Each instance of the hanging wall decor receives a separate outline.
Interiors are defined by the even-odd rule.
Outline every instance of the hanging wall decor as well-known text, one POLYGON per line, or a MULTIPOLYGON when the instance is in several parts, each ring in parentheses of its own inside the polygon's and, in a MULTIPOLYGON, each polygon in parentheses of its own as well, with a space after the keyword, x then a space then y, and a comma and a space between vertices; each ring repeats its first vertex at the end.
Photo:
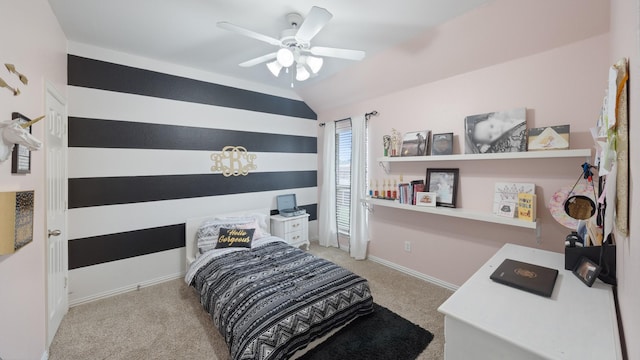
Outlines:
MULTIPOLYGON (((17 71, 16 67, 12 64, 5 63, 4 65, 9 72, 17 77, 20 82, 25 85, 28 85, 28 78, 23 74, 17 71)), ((11 92, 13 96, 17 96, 21 94, 20 89, 16 86, 12 86, 7 83, 4 79, 0 78, 0 88, 5 88, 11 92)))
POLYGON ((212 154, 211 157, 215 164, 211 167, 211 171, 216 172, 221 172, 225 177, 234 176, 239 176, 241 175, 246 176, 250 170, 256 170, 257 167, 254 162, 258 155, 248 153, 247 148, 240 146, 225 146, 221 152, 212 154))
POLYGON ((44 118, 44 115, 33 120, 20 124, 23 119, 28 119, 18 113, 13 113, 14 119, 4 121, 0 121, 0 162, 7 160, 11 154, 15 144, 23 145, 32 151, 40 149, 42 143, 30 134, 26 129, 44 118))
POLYGON ((629 77, 628 70, 628 63, 626 58, 622 58, 612 66, 616 73, 615 80, 615 93, 614 108, 616 120, 615 123, 615 130, 616 158, 617 167, 616 184, 616 227, 619 233, 623 236, 628 236, 629 226, 629 149, 628 126, 628 92, 627 85, 629 77))
POLYGON ((33 239, 33 223, 34 201, 34 191, 20 191, 16 192, 0 192, 0 255, 9 254, 13 253, 32 241, 33 239))

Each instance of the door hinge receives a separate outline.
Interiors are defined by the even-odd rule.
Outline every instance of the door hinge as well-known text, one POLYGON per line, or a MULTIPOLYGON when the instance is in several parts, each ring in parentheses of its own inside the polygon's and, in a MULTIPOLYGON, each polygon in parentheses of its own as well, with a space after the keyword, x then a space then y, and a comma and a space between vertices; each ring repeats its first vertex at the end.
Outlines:
POLYGON ((65 276, 64 288, 66 289, 68 285, 68 278, 69 277, 65 276))

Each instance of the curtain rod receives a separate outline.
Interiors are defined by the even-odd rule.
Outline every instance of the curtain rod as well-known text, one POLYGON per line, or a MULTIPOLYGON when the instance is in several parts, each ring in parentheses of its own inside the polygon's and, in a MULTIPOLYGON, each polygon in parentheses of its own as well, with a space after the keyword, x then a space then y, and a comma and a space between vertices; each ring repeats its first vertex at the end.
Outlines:
MULTIPOLYGON (((365 119, 368 120, 373 116, 377 116, 380 114, 375 110, 368 113, 365 113, 365 119)), ((325 123, 324 122, 319 124, 320 127, 324 127, 325 125, 325 123)), ((344 120, 348 120, 350 118, 346 118, 344 119, 336 120, 335 122, 344 120)))

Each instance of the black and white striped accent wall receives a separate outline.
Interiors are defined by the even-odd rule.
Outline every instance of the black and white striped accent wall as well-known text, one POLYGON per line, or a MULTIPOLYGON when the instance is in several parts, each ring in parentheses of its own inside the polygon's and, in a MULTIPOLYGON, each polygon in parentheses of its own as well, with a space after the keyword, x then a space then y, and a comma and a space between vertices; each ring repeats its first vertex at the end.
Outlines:
POLYGON ((299 204, 310 213, 311 227, 317 233, 316 217, 317 189, 317 115, 302 101, 266 94, 131 66, 74 55, 68 55, 69 167, 68 172, 70 304, 77 304, 180 276, 184 270, 184 224, 187 218, 204 216, 208 213, 266 207, 275 208, 275 195, 295 192, 299 204), (228 145, 242 146, 256 156, 257 169, 245 176, 227 177, 211 171, 211 154, 228 145))

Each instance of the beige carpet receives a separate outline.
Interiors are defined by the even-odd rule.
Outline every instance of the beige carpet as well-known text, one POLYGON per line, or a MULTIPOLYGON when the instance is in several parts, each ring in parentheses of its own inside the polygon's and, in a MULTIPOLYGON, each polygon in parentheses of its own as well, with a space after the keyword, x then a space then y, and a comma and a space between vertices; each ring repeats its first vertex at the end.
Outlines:
MULTIPOLYGON (((193 289, 187 286, 181 278, 168 282, 71 308, 62 323, 49 350, 49 360, 76 359, 194 359, 229 359, 226 345, 207 314, 202 308, 193 289)), ((443 316, 437 312, 437 307, 451 295, 451 291, 423 281, 370 261, 353 261, 343 250, 322 247, 316 244, 311 245, 310 252, 334 262, 368 279, 375 302, 391 310, 435 334, 434 339, 418 359, 443 359, 444 331, 443 316)))

